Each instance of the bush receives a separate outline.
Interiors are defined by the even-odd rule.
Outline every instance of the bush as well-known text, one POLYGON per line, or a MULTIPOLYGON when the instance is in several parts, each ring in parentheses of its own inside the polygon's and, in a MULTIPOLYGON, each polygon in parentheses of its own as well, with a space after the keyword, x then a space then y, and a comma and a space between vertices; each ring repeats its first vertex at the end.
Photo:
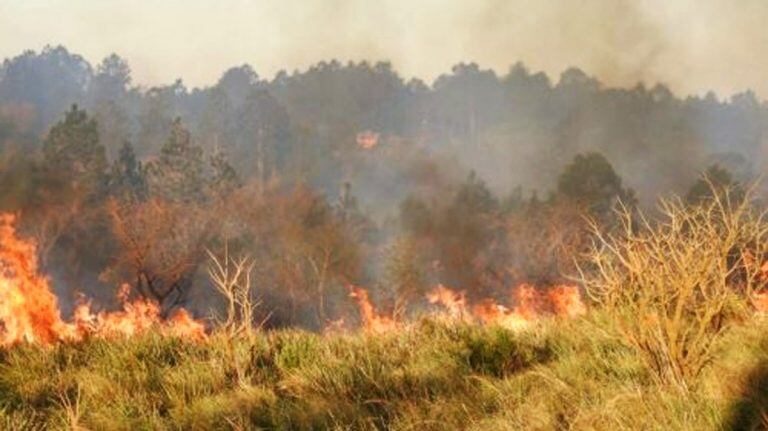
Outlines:
POLYGON ((619 212, 621 223, 617 233, 607 234, 594 227, 596 239, 589 255, 589 263, 581 268, 583 283, 589 295, 597 302, 604 306, 624 340, 639 351, 645 362, 659 380, 687 391, 693 380, 713 358, 713 345, 727 327, 746 307, 743 293, 749 293, 761 287, 764 281, 756 262, 764 262, 766 229, 761 215, 754 212, 746 199, 732 200, 726 192, 694 206, 686 206, 681 199, 663 200, 660 205, 661 218, 653 223, 641 212, 634 213, 624 207, 619 212))

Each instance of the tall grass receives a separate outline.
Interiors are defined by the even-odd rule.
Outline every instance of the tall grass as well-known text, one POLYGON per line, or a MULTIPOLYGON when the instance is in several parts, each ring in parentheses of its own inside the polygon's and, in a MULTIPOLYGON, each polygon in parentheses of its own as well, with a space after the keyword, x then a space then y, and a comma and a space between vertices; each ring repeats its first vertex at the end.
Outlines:
POLYGON ((750 379, 762 363, 768 362, 768 341, 762 338, 768 324, 758 321, 731 329, 716 346, 723 354, 698 376, 701 391, 684 395, 656 383, 640 355, 606 328, 611 319, 600 312, 576 321, 547 321, 528 332, 515 332, 499 327, 481 327, 424 319, 399 332, 377 336, 361 334, 320 335, 296 330, 282 330, 234 338, 229 334, 213 334, 209 341, 200 343, 152 335, 116 342, 96 340, 47 348, 20 346, 0 354, 0 426, 4 429, 405 429, 715 429, 726 426, 741 412, 742 422, 759 421, 759 389, 749 389, 750 379))

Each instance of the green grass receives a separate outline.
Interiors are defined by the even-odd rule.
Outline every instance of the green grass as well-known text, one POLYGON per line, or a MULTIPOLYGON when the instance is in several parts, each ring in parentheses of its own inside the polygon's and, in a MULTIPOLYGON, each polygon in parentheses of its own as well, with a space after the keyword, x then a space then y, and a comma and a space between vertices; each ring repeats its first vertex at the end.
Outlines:
POLYGON ((322 335, 296 330, 266 332, 236 339, 215 333, 208 342, 198 343, 152 335, 130 340, 108 342, 97 340, 48 348, 20 346, 0 352, 0 429, 79 429, 105 430, 176 429, 369 429, 426 430, 465 429, 479 430, 538 429, 743 429, 759 423, 761 411, 768 403, 768 323, 750 322, 735 327, 720 340, 716 361, 707 367, 694 390, 686 395, 658 385, 635 352, 605 329, 605 321, 594 314, 587 319, 544 322, 531 331, 516 333, 502 328, 461 325, 425 319, 400 332, 378 336, 359 334, 322 335))

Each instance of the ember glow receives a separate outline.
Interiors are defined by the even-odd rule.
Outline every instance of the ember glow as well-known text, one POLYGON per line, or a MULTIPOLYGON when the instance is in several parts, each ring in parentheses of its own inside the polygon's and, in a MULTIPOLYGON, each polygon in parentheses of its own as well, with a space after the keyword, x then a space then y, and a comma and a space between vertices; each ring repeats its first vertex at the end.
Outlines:
POLYGON ((204 324, 192 318, 186 310, 179 310, 167 320, 161 318, 159 305, 154 301, 143 299, 128 300, 131 286, 123 285, 118 296, 124 305, 121 311, 92 313, 89 300, 82 300, 75 310, 72 323, 66 322, 62 319, 57 299, 50 287, 49 280, 39 273, 36 247, 33 242, 19 238, 16 233, 14 215, 0 214, 0 344, 6 347, 23 342, 41 344, 50 344, 60 341, 77 341, 87 337, 128 337, 156 329, 164 334, 195 339, 205 338, 204 324))

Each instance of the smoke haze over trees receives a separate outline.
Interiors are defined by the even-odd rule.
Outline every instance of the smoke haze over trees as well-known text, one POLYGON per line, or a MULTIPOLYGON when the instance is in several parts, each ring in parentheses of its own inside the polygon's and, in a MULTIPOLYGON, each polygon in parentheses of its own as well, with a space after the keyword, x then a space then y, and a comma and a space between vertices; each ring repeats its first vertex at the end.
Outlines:
POLYGON ((258 263, 259 285, 276 324, 320 326, 336 315, 344 284, 387 284, 373 293, 395 304, 436 281, 471 289, 470 295, 494 294, 511 283, 528 280, 554 282, 570 269, 563 252, 583 247, 581 211, 605 215, 616 200, 649 204, 658 194, 685 193, 706 168, 732 183, 744 183, 766 168, 768 106, 749 91, 724 100, 714 94, 681 99, 663 85, 610 88, 574 67, 553 78, 517 62, 502 76, 472 63, 460 63, 431 82, 403 79, 389 63, 323 61, 303 71, 280 72, 271 78, 258 75, 258 67, 243 65, 226 70, 214 87, 188 88, 181 79, 167 85, 148 88, 133 83, 130 65, 116 54, 95 65, 60 45, 6 59, 0 68, 0 209, 23 213, 26 232, 34 236, 41 248, 43 264, 70 289, 99 290, 123 281, 134 282, 139 290, 171 307, 205 297, 189 293, 199 277, 205 248, 227 245, 252 255, 258 263), (145 220, 158 220, 149 230, 145 220))

